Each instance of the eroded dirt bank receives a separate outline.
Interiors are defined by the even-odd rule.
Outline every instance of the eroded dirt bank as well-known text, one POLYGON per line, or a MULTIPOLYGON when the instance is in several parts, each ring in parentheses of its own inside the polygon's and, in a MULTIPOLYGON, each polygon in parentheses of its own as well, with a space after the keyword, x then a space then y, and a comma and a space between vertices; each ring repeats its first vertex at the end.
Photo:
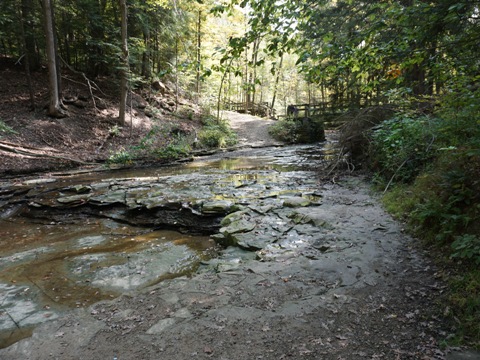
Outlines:
POLYGON ((289 216, 296 218, 296 233, 285 232, 289 236, 256 252, 242 250, 236 247, 228 247, 220 257, 204 265, 194 278, 179 278, 88 308, 72 311, 68 315, 43 325, 34 331, 34 335, 0 351, 0 358, 13 359, 120 359, 298 359, 444 359, 447 355, 439 346, 438 340, 448 336, 448 328, 441 323, 442 313, 434 304, 444 290, 436 275, 435 270, 414 247, 413 240, 402 233, 401 225, 391 219, 368 193, 366 185, 360 179, 350 178, 338 184, 323 185, 318 190, 322 198, 321 205, 304 207, 294 201, 289 213, 276 212, 262 217, 275 216, 281 226, 289 216))

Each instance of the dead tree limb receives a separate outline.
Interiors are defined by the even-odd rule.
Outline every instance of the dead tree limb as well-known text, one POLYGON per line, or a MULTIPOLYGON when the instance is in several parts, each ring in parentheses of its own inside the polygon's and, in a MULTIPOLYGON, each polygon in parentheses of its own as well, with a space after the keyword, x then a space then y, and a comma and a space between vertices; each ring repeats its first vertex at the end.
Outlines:
MULTIPOLYGON (((2 144, 0 144, 0 150, 7 151, 5 152, 10 152, 25 156, 38 157, 49 158, 59 160, 68 161, 84 165, 91 165, 94 163, 85 162, 81 160, 71 158, 63 156, 57 155, 42 154, 40 153, 23 149, 19 145, 13 146, 2 144)), ((37 149, 41 152, 43 150, 37 149)))
MULTIPOLYGON (((85 74, 85 73, 78 71, 74 69, 61 57, 60 58, 67 68, 74 73, 82 76, 86 83, 89 90, 90 95, 93 102, 94 108, 98 113, 98 109, 96 105, 95 97, 93 93, 93 88, 98 91, 105 95, 98 85, 93 81, 88 78, 85 74), (92 88, 92 84, 94 85, 92 88)), ((70 79, 68 79, 71 81, 76 82, 70 79)))

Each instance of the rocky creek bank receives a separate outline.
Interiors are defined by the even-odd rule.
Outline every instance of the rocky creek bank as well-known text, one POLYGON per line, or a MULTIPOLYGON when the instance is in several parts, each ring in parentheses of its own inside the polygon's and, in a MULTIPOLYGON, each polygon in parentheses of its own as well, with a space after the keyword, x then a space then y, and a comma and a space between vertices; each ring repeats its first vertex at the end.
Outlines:
POLYGON ((321 183, 307 171, 284 172, 269 170, 216 171, 152 177, 113 179, 94 183, 48 187, 19 185, 3 190, 2 217, 29 216, 51 223, 82 220, 87 217, 100 217, 143 226, 164 227, 208 233, 222 246, 217 257, 204 261, 194 274, 165 281, 127 293, 113 300, 70 311, 39 326, 31 336, 0 351, 1 359, 269 359, 460 359, 475 358, 476 354, 455 355, 455 349, 443 349, 440 342, 449 336, 452 330, 443 320, 443 309, 437 303, 445 289, 435 268, 415 246, 415 240, 404 234, 401 225, 384 212, 361 178, 348 177, 338 183, 321 183), (28 202, 13 201, 23 195, 28 202))

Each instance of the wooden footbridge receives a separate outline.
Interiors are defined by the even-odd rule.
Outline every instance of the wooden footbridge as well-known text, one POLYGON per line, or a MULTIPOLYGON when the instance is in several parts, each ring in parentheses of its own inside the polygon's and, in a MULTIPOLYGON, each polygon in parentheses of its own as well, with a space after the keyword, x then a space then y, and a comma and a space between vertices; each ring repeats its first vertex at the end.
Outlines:
MULTIPOLYGON (((331 128, 341 125, 340 121, 334 119, 348 110, 348 106, 340 104, 337 102, 320 102, 313 104, 292 104, 287 106, 286 113, 287 114, 278 116, 280 118, 299 119, 299 120, 312 118, 322 116, 326 126, 331 128)), ((268 102, 255 103, 251 102, 228 102, 223 105, 228 110, 240 113, 246 113, 263 117, 276 118, 274 108, 273 110, 268 102)))
POLYGON ((233 111, 240 113, 246 113, 262 117, 266 117, 270 118, 275 116, 275 110, 271 108, 268 102, 255 103, 251 102, 248 103, 244 102, 240 102, 236 103, 232 102, 225 103, 225 109, 233 111))
POLYGON ((328 102, 319 102, 321 103, 309 104, 291 104, 287 106, 287 110, 286 117, 313 117, 321 115, 339 115, 343 113, 350 108, 347 106, 343 106, 340 104, 328 102))
POLYGON ((321 118, 325 129, 333 129, 342 125, 344 121, 340 116, 349 109, 347 106, 341 106, 327 102, 321 102, 323 103, 309 104, 291 104, 287 106, 285 118, 290 119, 294 119, 300 121, 307 119, 321 118))

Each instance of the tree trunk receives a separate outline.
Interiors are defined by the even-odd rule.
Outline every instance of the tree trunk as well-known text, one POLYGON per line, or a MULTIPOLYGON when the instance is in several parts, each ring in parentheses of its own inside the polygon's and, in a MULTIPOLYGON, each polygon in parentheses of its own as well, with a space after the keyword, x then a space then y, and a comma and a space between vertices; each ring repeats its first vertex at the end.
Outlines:
POLYGON ((125 118, 127 98, 128 86, 128 54, 127 31, 127 9, 126 0, 120 0, 121 30, 122 57, 121 80, 120 108, 119 111, 119 122, 121 126, 125 126, 125 118))
POLYGON ((30 108, 32 111, 35 110, 35 101, 34 92, 31 75, 31 68, 32 58, 31 54, 28 49, 28 42, 25 28, 25 24, 28 20, 28 10, 24 7, 24 3, 22 1, 22 11, 20 15, 20 19, 21 25, 20 27, 22 35, 23 41, 23 45, 25 53, 25 70, 28 88, 29 88, 30 108))
POLYGON ((283 53, 280 58, 280 62, 276 70, 276 77, 275 82, 273 95, 271 107, 273 113, 273 111, 274 107, 278 90, 278 86, 280 78, 280 73, 282 69, 283 61, 283 53))
POLYGON ((29 56, 30 71, 37 71, 40 67, 40 57, 36 49, 35 32, 32 12, 33 12, 33 0, 22 0, 21 4, 21 8, 23 27, 22 31, 25 42, 25 53, 29 56))
POLYGON ((176 36, 175 41, 175 111, 179 110, 178 109, 179 97, 179 78, 178 74, 179 68, 178 64, 179 58, 178 49, 178 45, 179 39, 178 41, 178 36, 176 36))
POLYGON ((196 85, 197 103, 199 103, 200 97, 200 82, 201 60, 201 16, 202 12, 200 10, 198 13, 197 34, 197 56, 196 77, 196 85))
POLYGON ((231 64, 232 64, 234 58, 232 57, 229 62, 222 76, 221 81, 219 88, 217 100, 217 121, 220 121, 220 116, 221 98, 222 90, 223 86, 227 73, 229 73, 231 68, 231 64))
POLYGON ((52 14, 53 12, 51 0, 43 0, 44 13, 45 19, 45 25, 46 45, 48 66, 49 82, 50 100, 48 110, 48 115, 54 117, 60 118, 66 116, 61 107, 59 83, 58 80, 59 76, 58 69, 55 44, 55 39, 52 14))

